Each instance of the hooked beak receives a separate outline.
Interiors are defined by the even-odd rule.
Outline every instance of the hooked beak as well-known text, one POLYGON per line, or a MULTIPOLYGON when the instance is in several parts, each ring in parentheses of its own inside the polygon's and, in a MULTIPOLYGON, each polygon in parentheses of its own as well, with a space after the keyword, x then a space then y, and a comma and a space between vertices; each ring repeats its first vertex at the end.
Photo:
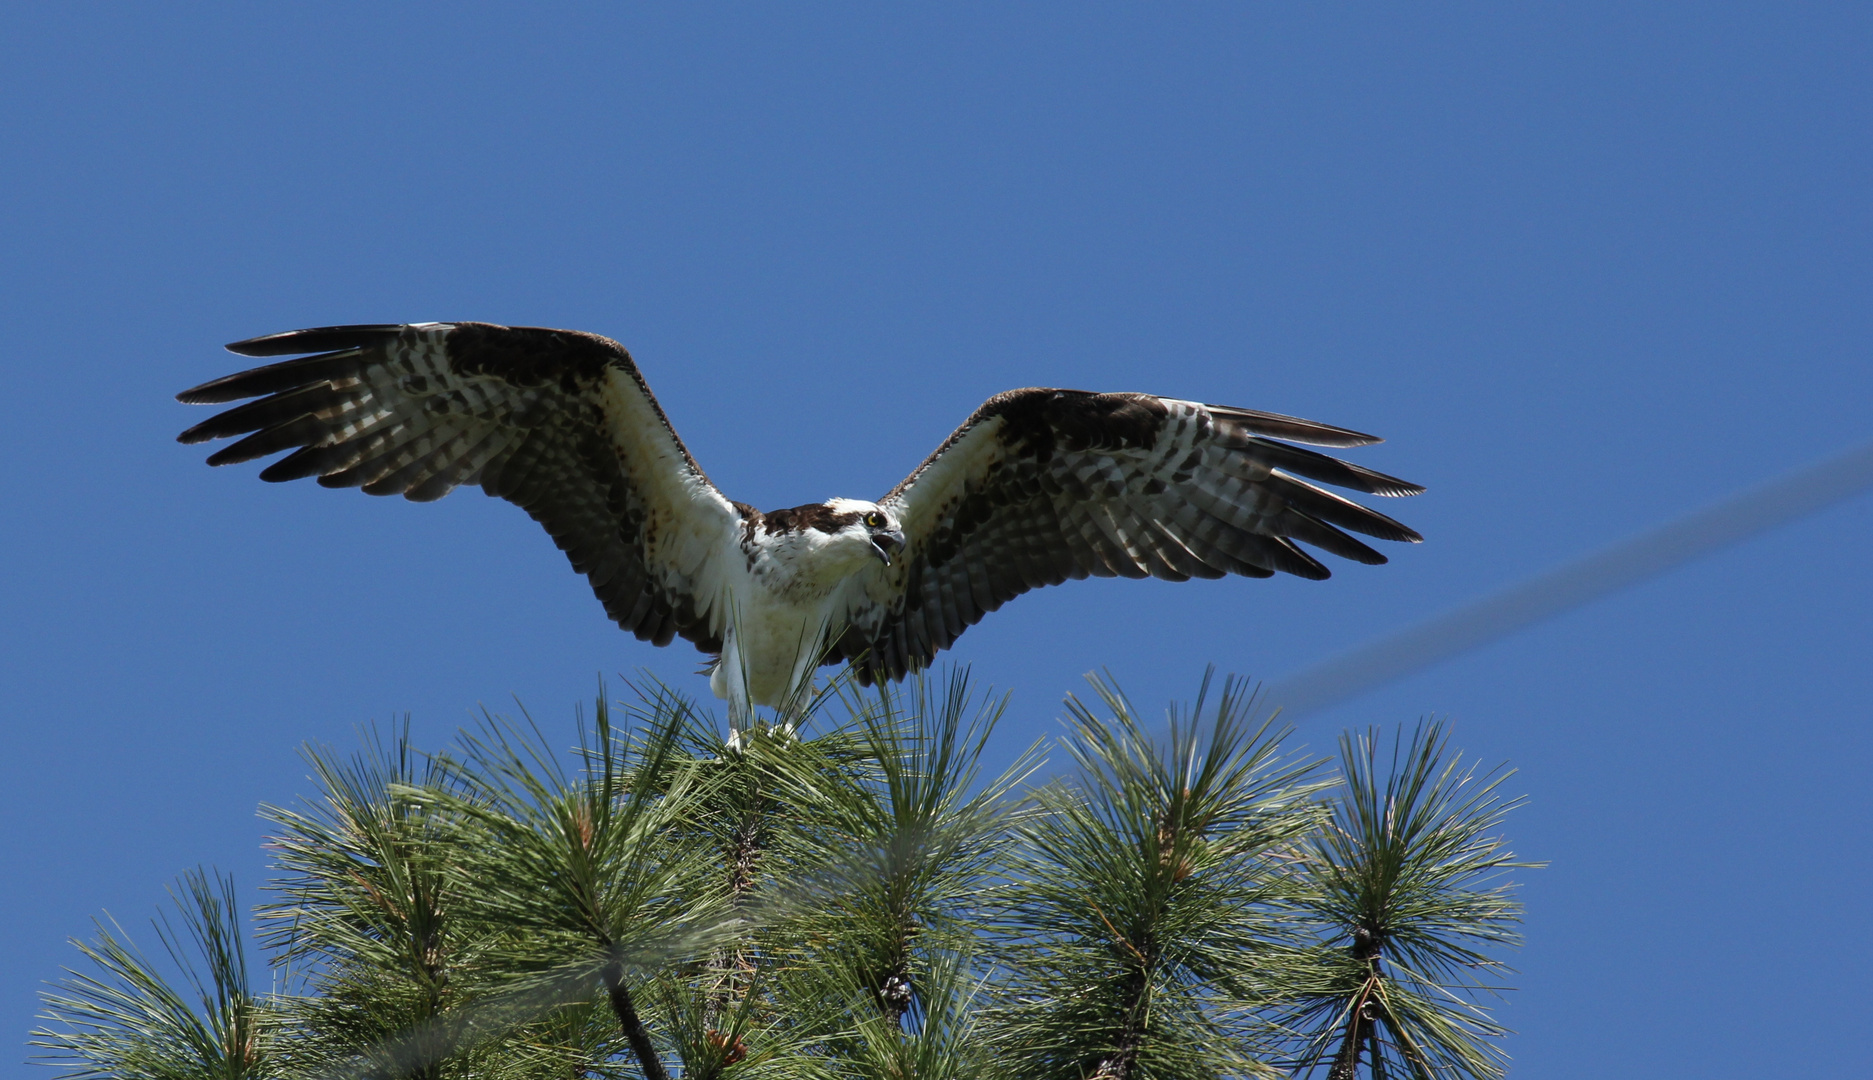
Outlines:
POLYGON ((901 531, 894 530, 890 531, 874 533, 870 539, 874 551, 887 568, 892 565, 894 555, 903 549, 905 537, 901 531))

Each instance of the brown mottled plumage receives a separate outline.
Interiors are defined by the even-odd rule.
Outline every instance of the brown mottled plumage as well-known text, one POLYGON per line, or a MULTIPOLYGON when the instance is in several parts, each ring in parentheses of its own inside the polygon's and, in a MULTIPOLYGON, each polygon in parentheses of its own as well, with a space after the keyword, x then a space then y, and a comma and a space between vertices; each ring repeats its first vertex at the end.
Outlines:
POLYGON ((980 408, 906 479, 876 503, 842 499, 763 513, 723 497, 686 450, 626 351, 610 339, 580 332, 471 323, 327 327, 251 339, 228 347, 248 357, 316 353, 209 382, 179 395, 185 403, 220 403, 255 398, 184 431, 183 443, 246 436, 208 458, 216 466, 291 450, 260 473, 269 482, 315 476, 322 485, 430 501, 465 483, 518 504, 546 528, 621 627, 661 646, 679 635, 721 658, 713 685, 730 699, 777 705, 807 685, 816 662, 853 661, 862 680, 895 679, 924 666, 985 614, 1028 589, 1089 576, 1198 578, 1329 575, 1296 541, 1366 564, 1386 559, 1342 529, 1381 539, 1416 542, 1416 532, 1308 481, 1384 496, 1414 495, 1422 488, 1276 439, 1340 448, 1375 443, 1375 437, 1288 416, 1138 394, 1031 388, 996 395, 980 408))

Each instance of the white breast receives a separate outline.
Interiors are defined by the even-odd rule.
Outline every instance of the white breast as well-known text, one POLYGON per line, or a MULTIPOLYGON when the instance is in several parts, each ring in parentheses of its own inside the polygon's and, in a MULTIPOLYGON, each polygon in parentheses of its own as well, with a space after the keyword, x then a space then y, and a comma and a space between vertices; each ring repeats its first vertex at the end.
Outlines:
POLYGON ((751 544, 738 542, 730 583, 722 662, 710 679, 713 693, 730 702, 732 716, 741 698, 754 705, 781 706, 794 688, 804 686, 812 676, 832 631, 835 612, 845 609, 843 593, 876 560, 823 532, 810 529, 769 534, 757 530, 751 544))

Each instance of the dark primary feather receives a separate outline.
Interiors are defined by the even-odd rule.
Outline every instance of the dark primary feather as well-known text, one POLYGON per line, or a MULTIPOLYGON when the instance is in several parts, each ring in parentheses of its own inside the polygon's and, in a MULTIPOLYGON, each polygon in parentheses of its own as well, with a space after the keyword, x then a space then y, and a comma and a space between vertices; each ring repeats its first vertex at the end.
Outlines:
MULTIPOLYGON (((267 482, 316 477, 320 484, 428 502, 463 484, 480 484, 487 493, 516 503, 541 523, 591 585, 613 620, 639 637, 662 645, 680 633, 710 650, 720 643, 698 620, 693 601, 647 565, 641 533, 647 517, 670 509, 648 505, 605 433, 599 398, 609 371, 627 374, 660 419, 661 414, 625 349, 608 339, 570 331, 464 323, 325 327, 253 338, 227 346, 237 354, 260 357, 313 353, 207 382, 177 395, 187 403, 220 403, 255 398, 194 425, 178 437, 184 444, 246 436, 208 458, 216 466, 292 451, 259 474, 267 482)), ((666 432, 684 462, 695 466, 665 422, 666 432)))
POLYGON ((1365 564, 1382 564, 1386 557, 1341 529, 1387 540, 1417 542, 1419 535, 1392 519, 1318 487, 1310 480, 1383 496, 1416 495, 1423 487, 1270 438, 1276 436, 1327 446, 1361 446, 1381 441, 1372 436, 1288 416, 1132 394, 1104 394, 1036 387, 992 397, 884 500, 920 522, 906 549, 905 594, 889 610, 857 614, 832 659, 861 659, 861 679, 896 678, 925 665, 983 616, 1024 591, 1087 576, 1155 577, 1174 581, 1235 575, 1266 577, 1279 572, 1320 580, 1328 569, 1294 542, 1365 564))
MULTIPOLYGON (((283 362, 213 380, 177 394, 177 400, 186 404, 215 404, 263 395, 322 382, 331 382, 356 376, 362 362, 362 352, 354 349, 283 362)), ((192 438, 186 432, 183 441, 201 441, 215 436, 208 435, 192 438)), ((191 433, 201 429, 199 424, 191 433)))
POLYGON ((1371 470, 1312 451, 1262 438, 1253 438, 1232 444, 1251 459, 1302 477, 1371 494, 1395 497, 1421 494, 1423 488, 1371 470))
POLYGON ((1206 404, 1205 408, 1215 417, 1233 422, 1250 434, 1269 436, 1307 444, 1339 448, 1352 448, 1381 443, 1383 438, 1296 417, 1235 407, 1206 404))
POLYGON ((305 354, 357 348, 384 343, 400 336, 408 328, 401 324, 357 324, 297 330, 251 338, 229 344, 224 348, 239 355, 258 357, 305 354))

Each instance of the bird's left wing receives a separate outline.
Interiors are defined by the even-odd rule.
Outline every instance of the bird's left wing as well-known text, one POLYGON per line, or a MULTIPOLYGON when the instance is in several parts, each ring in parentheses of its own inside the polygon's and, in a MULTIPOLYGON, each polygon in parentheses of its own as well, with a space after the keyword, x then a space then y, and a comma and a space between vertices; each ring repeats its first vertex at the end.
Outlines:
POLYGON ((721 541, 740 525, 740 511, 711 484, 677 437, 625 349, 607 338, 571 331, 471 323, 330 327, 255 338, 227 346, 240 355, 262 357, 315 353, 211 381, 177 395, 185 403, 207 404, 258 398, 205 420, 178 436, 184 444, 246 435, 208 458, 210 465, 247 461, 285 450, 294 451, 261 471, 268 482, 315 476, 320 484, 429 502, 466 483, 518 504, 546 528, 621 627, 660 646, 679 634, 709 651, 719 650, 723 616, 718 588, 721 541))
POLYGON ((1324 490, 1309 480, 1385 496, 1416 495, 1422 487, 1277 440, 1341 448, 1376 443, 1376 437, 1289 416, 1152 396, 1030 388, 991 398, 912 474, 880 502, 896 515, 906 535, 905 551, 890 569, 874 571, 863 597, 855 597, 832 659, 858 659, 861 679, 896 678, 924 666, 989 611, 1029 589, 1090 576, 1154 577, 1177 581, 1237 574, 1265 578, 1278 571, 1311 578, 1327 578, 1328 569, 1294 544, 1295 540, 1362 563, 1384 563, 1385 557, 1341 529, 1389 540, 1417 542, 1418 534, 1390 518, 1324 490))

